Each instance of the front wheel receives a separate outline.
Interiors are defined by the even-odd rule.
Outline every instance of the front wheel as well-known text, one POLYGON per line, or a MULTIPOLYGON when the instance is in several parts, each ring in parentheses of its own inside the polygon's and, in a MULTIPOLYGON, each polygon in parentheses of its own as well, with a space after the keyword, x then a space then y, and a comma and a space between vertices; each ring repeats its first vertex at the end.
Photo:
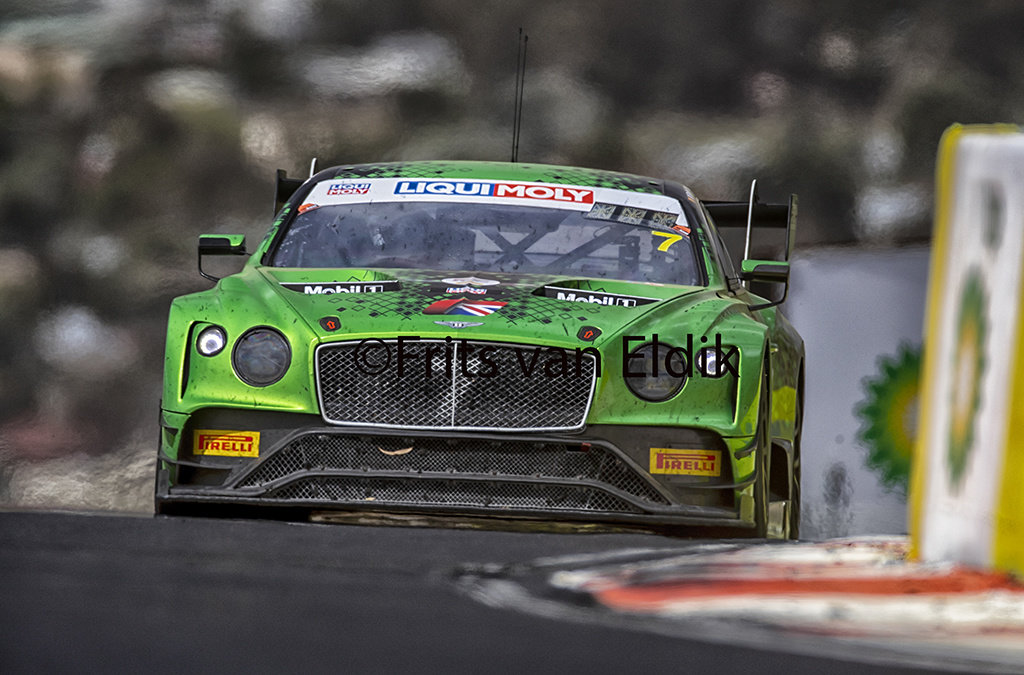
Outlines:
POLYGON ((743 531, 741 536, 753 538, 767 538, 769 519, 769 485, 771 448, 770 437, 770 394, 767 365, 763 368, 761 383, 761 394, 758 409, 754 455, 756 459, 756 469, 754 484, 754 527, 743 531))
POLYGON ((162 461, 158 458, 156 461, 155 470, 154 493, 154 515, 162 515, 166 512, 162 507, 161 497, 166 496, 168 489, 168 471, 162 467, 162 461))
POLYGON ((751 536, 758 538, 766 538, 768 534, 769 506, 769 477, 770 441, 768 435, 768 424, 766 415, 760 413, 758 424, 758 439, 755 454, 757 461, 757 474, 754 486, 754 530, 751 536))
POLYGON ((801 493, 801 457, 800 444, 802 428, 803 405, 802 390, 798 395, 796 413, 795 427, 790 481, 791 481, 788 528, 788 539, 799 540, 801 493))

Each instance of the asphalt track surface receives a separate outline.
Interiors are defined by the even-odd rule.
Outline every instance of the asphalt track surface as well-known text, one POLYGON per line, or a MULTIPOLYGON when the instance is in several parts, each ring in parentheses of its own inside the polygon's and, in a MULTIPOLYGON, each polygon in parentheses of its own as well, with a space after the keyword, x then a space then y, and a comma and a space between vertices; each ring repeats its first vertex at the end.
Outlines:
POLYGON ((805 656, 721 645, 652 633, 632 625, 614 626, 555 620, 487 606, 459 591, 454 580, 464 565, 526 561, 544 557, 643 547, 689 547, 704 542, 643 534, 570 534, 317 524, 32 512, 0 512, 0 671, 7 673, 113 672, 550 673, 875 673, 906 673, 926 671, 829 659, 829 655, 805 656))

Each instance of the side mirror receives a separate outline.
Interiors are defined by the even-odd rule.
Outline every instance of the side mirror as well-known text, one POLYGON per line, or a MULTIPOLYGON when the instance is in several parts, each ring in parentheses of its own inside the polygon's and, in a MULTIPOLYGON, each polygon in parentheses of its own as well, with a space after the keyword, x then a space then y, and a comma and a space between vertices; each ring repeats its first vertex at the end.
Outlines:
POLYGON ((784 261, 746 259, 741 262, 741 280, 774 283, 788 283, 790 267, 788 262, 784 261))
POLYGON ((207 273, 202 269, 202 256, 207 255, 246 255, 245 235, 237 234, 222 235, 218 234, 204 234, 199 236, 198 249, 198 268, 201 276, 215 282, 220 279, 207 273))
POLYGON ((788 293, 788 285, 790 266, 788 261, 759 260, 755 259, 744 259, 741 264, 741 280, 749 282, 778 283, 784 284, 782 295, 779 300, 748 307, 752 311, 759 310, 778 305, 785 301, 788 293))

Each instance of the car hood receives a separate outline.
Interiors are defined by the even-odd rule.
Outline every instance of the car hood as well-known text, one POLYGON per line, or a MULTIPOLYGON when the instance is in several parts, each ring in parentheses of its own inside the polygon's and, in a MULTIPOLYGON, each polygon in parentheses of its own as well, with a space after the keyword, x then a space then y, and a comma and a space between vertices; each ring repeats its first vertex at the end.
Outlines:
POLYGON ((264 279, 323 341, 404 336, 459 338, 576 347, 582 342, 599 346, 648 313, 667 307, 672 301, 707 288, 584 278, 574 276, 395 269, 305 269, 259 268, 264 279))

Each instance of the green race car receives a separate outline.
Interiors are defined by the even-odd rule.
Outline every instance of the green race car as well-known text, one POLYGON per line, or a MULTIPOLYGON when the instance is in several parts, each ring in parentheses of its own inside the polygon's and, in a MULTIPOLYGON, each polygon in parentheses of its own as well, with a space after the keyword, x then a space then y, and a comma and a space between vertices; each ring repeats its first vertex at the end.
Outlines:
POLYGON ((299 182, 278 172, 276 221, 240 271, 218 280, 202 268, 204 256, 247 254, 242 235, 201 235, 198 268, 216 287, 173 300, 168 321, 156 490, 156 513, 235 513, 295 517, 358 511, 676 526, 720 526, 738 534, 796 538, 799 524, 800 437, 804 351, 801 339, 763 287, 785 298, 796 211, 794 195, 786 205, 739 202, 703 202, 681 184, 620 173, 556 166, 486 162, 405 162, 332 167, 299 182), (784 261, 745 259, 736 270, 717 228, 733 225, 754 229, 776 226, 785 230, 784 261))

